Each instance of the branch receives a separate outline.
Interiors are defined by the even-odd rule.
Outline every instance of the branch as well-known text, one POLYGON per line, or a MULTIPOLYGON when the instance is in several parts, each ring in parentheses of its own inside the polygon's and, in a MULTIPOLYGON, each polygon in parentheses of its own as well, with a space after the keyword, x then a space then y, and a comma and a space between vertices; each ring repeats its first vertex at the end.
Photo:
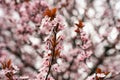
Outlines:
POLYGON ((58 24, 54 27, 53 32, 53 36, 55 45, 53 45, 52 53, 52 57, 51 61, 48 72, 46 76, 45 80, 47 80, 51 70, 52 65, 54 64, 55 58, 55 49, 57 45, 56 44, 56 38, 58 26, 60 24, 58 24))

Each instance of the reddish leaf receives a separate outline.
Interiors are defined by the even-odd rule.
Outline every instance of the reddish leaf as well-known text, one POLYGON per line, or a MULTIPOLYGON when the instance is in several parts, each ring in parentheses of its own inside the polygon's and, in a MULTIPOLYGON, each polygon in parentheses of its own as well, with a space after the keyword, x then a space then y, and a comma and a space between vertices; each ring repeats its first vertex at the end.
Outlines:
POLYGON ((4 75, 8 78, 10 79, 8 80, 13 80, 13 73, 12 72, 8 72, 4 75))
POLYGON ((31 0, 24 0, 25 2, 29 2, 31 0))
POLYGON ((51 10, 50 12, 49 8, 47 8, 44 13, 44 16, 46 16, 46 15, 50 17, 51 15, 51 10))
POLYGON ((78 24, 76 23, 75 25, 79 28, 83 28, 84 26, 82 21, 80 19, 78 24))
POLYGON ((102 73, 101 69, 99 68, 97 68, 96 71, 96 73, 102 73))
POLYGON ((55 57, 60 55, 60 50, 58 48, 55 52, 55 57))
POLYGON ((7 63, 7 68, 10 68, 11 64, 11 60, 9 59, 7 63))
POLYGON ((80 31, 78 27, 75 31, 75 32, 79 33, 80 31))
POLYGON ((96 74, 95 79, 98 80, 99 80, 98 76, 96 74))
POLYGON ((57 9, 55 8, 51 9, 51 10, 48 8, 47 8, 44 13, 44 16, 47 16, 51 18, 52 21, 54 18, 55 18, 57 9))
POLYGON ((6 67, 6 63, 0 63, 2 64, 2 68, 5 69, 6 67))

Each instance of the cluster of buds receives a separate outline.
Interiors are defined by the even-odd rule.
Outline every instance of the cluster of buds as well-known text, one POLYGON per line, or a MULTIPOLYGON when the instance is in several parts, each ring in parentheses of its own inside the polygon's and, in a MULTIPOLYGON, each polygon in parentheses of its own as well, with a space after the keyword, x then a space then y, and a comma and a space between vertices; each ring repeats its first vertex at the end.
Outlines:
MULTIPOLYGON (((43 66, 41 67, 44 67, 44 70, 40 69, 40 72, 38 77, 39 79, 41 78, 47 80, 50 78, 50 74, 52 69, 55 71, 59 71, 57 72, 61 71, 57 68, 59 68, 59 64, 58 66, 56 59, 57 61, 57 57, 60 57, 60 55, 62 47, 63 36, 59 35, 61 36, 58 36, 58 32, 59 32, 61 31, 63 27, 59 21, 58 16, 57 18, 56 13, 57 9, 55 8, 51 9, 51 10, 47 8, 44 13, 43 16, 44 14, 45 18, 47 17, 50 19, 44 23, 42 24, 46 24, 46 23, 51 25, 50 28, 50 34, 47 36, 49 36, 46 40, 46 48, 48 52, 47 56, 44 57, 43 66), (41 72, 45 72, 43 73, 47 74, 42 76, 41 72)), ((49 26, 44 26, 47 27, 49 26)))
POLYGON ((10 59, 8 60, 7 60, 3 62, 1 62, 2 66, 2 68, 3 72, 8 79, 9 80, 14 80, 14 75, 17 71, 17 69, 18 71, 17 66, 12 65, 11 59, 10 59))
POLYGON ((79 52, 81 53, 76 57, 81 61, 85 60, 85 59, 90 57, 92 53, 93 53, 91 47, 92 49, 92 44, 91 40, 90 40, 88 35, 87 35, 83 29, 84 25, 82 21, 80 20, 79 19, 79 23, 74 24, 78 27, 77 28, 75 31, 77 33, 77 37, 80 41, 81 39, 81 44, 79 44, 80 50, 79 52))

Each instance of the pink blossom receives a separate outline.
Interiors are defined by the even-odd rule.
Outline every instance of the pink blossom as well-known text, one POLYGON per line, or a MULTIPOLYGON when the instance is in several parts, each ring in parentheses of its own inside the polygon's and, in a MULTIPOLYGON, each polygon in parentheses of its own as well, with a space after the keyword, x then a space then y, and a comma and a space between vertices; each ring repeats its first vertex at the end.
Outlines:
POLYGON ((60 68, 58 64, 54 64, 52 67, 52 70, 57 72, 61 72, 60 68))

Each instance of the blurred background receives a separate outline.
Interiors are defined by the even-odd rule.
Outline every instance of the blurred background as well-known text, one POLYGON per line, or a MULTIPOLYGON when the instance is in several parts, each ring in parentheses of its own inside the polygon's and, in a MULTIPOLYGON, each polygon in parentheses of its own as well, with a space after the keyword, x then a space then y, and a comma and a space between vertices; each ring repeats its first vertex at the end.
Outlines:
MULTIPOLYGON (((69 67, 72 59, 72 64, 73 68, 76 64, 78 64, 77 68, 76 68, 72 70, 65 70, 57 75, 53 76, 53 77, 57 76, 59 80, 86 80, 89 77, 95 73, 97 68, 99 68, 103 71, 113 73, 111 74, 115 75, 120 73, 120 19, 120 0, 0 0, 0 62, 3 62, 4 60, 11 59, 14 64, 19 68, 17 75, 21 75, 29 76, 33 80, 38 73, 41 65, 42 65, 42 61, 46 52, 46 48, 45 47, 46 45, 44 40, 48 34, 44 34, 45 29, 41 29, 42 24, 44 16, 43 15, 44 10, 49 7, 50 8, 56 7, 57 8, 57 12, 56 14, 61 16, 64 26, 64 30, 59 33, 65 36, 65 38, 63 41, 63 45, 64 49, 62 50, 62 54, 67 55, 68 55, 69 59, 67 59, 68 61, 64 60, 60 58, 57 59, 58 63, 63 65, 65 67, 69 67), (92 51, 92 55, 88 58, 83 61, 80 61, 76 63, 75 60, 74 56, 71 56, 72 53, 73 55, 78 48, 77 44, 81 44, 80 40, 75 38, 77 34, 74 32, 75 28, 75 23, 78 23, 79 20, 82 20, 84 25, 83 29, 88 36, 91 41, 92 45, 91 49, 92 51), (74 79, 75 77, 77 75, 76 79, 74 79)), ((2 66, 1 64, 0 67, 2 66)))

